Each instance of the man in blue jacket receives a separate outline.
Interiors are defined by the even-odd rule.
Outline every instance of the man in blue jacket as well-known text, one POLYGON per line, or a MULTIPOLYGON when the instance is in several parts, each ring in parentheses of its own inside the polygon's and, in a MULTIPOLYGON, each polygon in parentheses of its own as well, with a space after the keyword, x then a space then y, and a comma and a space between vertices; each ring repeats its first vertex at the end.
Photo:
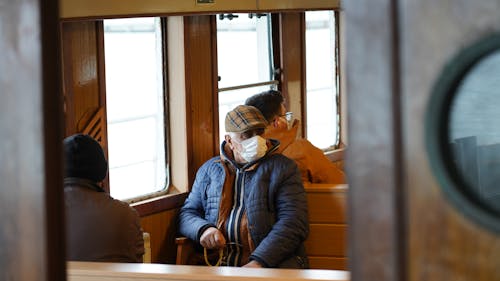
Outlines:
POLYGON ((205 249, 220 249, 220 260, 227 266, 298 268, 308 268, 308 261, 305 252, 304 243, 309 231, 307 201, 300 173, 294 161, 276 152, 280 141, 261 138, 268 123, 258 109, 252 106, 241 105, 226 114, 225 127, 227 134, 221 145, 221 155, 208 160, 198 171, 191 191, 180 211, 179 224, 181 234, 197 242, 205 249))

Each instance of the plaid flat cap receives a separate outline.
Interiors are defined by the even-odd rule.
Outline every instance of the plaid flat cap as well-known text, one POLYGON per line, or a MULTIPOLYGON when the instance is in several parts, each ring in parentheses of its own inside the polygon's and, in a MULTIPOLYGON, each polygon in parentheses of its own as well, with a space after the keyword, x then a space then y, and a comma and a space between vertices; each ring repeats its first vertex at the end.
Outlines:
POLYGON ((225 120, 225 128, 226 132, 230 132, 241 133, 253 129, 265 128, 267 126, 267 122, 262 114, 256 107, 244 105, 240 105, 235 108, 227 113, 225 120))

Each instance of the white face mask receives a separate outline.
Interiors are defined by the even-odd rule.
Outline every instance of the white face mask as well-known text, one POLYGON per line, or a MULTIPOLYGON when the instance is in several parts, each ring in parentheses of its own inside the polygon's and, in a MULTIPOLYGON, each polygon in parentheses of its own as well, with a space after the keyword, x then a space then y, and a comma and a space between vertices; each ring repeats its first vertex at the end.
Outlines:
POLYGON ((256 160, 259 159, 265 155, 267 150, 266 139, 263 138, 257 135, 253 137, 252 137, 241 142, 242 150, 239 155, 248 162, 246 163, 251 162, 256 160))

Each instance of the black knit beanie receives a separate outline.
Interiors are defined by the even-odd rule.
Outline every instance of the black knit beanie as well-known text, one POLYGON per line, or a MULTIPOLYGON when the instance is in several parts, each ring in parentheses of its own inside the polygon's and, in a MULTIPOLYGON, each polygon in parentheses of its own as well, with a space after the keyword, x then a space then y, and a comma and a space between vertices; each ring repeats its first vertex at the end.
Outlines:
POLYGON ((65 173, 65 177, 74 177, 88 179, 97 182, 103 181, 107 173, 107 163, 102 148, 98 142, 88 135, 80 134, 75 134, 64 139, 63 145, 64 147, 65 167, 64 171, 65 173))

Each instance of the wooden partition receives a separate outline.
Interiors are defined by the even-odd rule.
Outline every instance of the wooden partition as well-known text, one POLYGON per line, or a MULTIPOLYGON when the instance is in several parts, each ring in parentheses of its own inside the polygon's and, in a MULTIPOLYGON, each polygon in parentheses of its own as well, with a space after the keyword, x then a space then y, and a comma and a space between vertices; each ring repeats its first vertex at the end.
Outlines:
POLYGON ((65 280, 65 268, 64 257, 65 243, 63 219, 62 182, 62 163, 60 155, 62 148, 62 100, 60 90, 60 73, 58 19, 57 10, 58 2, 54 0, 32 0, 30 1, 2 1, 0 11, 0 91, 0 183, 0 216, 2 223, 0 230, 0 280, 20 281, 24 280, 43 281, 54 281, 65 280))
POLYGON ((144 231, 150 233, 151 261, 154 263, 160 263, 175 264, 175 248, 176 250, 175 242, 175 238, 177 234, 177 219, 178 209, 172 209, 174 210, 165 211, 150 215, 145 216, 141 218, 141 225, 144 231))
POLYGON ((217 281, 228 280, 242 281, 275 280, 298 281, 329 280, 336 281, 349 281, 350 275, 347 271, 321 270, 272 269, 243 268, 233 267, 212 267, 179 265, 143 264, 107 263, 73 262, 68 262, 68 281, 121 281, 125 280, 130 281, 156 281, 161 280, 165 281, 196 280, 217 281))
POLYGON ((306 184, 305 187, 307 194, 309 213, 310 233, 306 243, 306 249, 309 259, 311 268, 316 269, 326 269, 347 270, 347 220, 346 211, 348 186, 345 184, 306 184))

